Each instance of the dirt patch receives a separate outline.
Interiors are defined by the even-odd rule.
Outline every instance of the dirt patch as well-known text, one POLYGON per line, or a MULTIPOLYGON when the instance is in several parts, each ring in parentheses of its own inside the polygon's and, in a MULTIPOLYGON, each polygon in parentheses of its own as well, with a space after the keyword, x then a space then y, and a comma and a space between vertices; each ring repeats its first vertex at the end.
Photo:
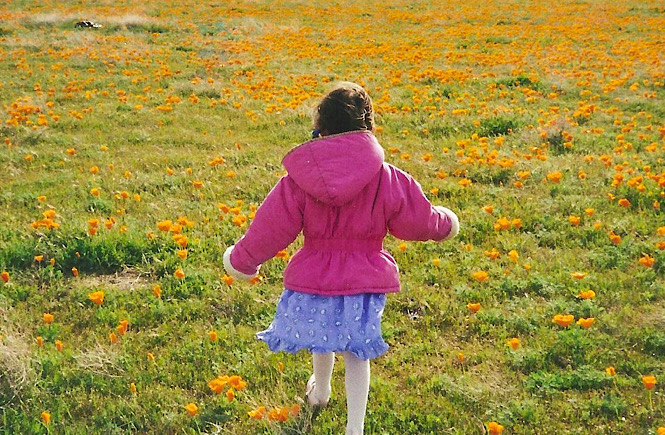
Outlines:
POLYGON ((113 289, 129 291, 144 287, 148 284, 148 276, 132 269, 127 269, 114 274, 102 275, 81 275, 78 283, 81 287, 90 288, 95 288, 113 289))

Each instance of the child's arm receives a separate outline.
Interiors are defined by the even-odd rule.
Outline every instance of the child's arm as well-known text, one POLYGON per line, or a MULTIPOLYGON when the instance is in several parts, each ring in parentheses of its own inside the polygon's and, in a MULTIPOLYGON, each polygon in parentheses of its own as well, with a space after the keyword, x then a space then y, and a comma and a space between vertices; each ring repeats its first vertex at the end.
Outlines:
POLYGON ((256 276, 261 264, 274 256, 281 250, 285 249, 299 234, 303 226, 304 193, 293 181, 289 176, 284 176, 271 191, 257 210, 253 220, 244 236, 234 245, 228 248, 224 254, 224 266, 228 274, 238 279, 247 280, 256 276))
POLYGON ((432 205, 425 196, 419 184, 409 175, 395 167, 389 166, 389 176, 390 202, 391 210, 387 211, 388 220, 387 224, 389 232, 400 239, 421 241, 430 240, 441 241, 451 239, 459 233, 459 222, 455 213, 444 207, 432 205))

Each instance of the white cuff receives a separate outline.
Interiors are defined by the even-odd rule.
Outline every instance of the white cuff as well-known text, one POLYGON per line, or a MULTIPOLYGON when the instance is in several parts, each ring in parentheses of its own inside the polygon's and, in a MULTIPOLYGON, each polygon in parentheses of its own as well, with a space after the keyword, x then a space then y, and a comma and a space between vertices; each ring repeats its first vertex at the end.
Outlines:
POLYGON ((245 274, 234 268, 231 262, 231 254, 233 250, 235 245, 233 245, 227 248, 223 256, 223 264, 226 271, 229 275, 234 278, 239 280, 248 281, 254 278, 258 275, 258 267, 256 273, 252 275, 245 274))
POLYGON ((459 221, 457 216, 454 212, 449 209, 445 207, 439 206, 434 206, 439 212, 443 213, 448 216, 451 221, 451 229, 448 235, 440 241, 445 241, 450 239, 456 236, 459 232, 459 221))

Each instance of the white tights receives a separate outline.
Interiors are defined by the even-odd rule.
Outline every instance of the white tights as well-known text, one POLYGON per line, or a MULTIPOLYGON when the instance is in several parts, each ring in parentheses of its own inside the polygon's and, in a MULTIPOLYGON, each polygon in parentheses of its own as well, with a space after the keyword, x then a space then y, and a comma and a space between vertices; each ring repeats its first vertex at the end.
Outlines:
MULTIPOLYGON (((363 430, 369 389, 370 371, 369 360, 361 360, 349 352, 343 352, 346 370, 345 375, 345 385, 347 401, 347 420, 346 435, 363 435, 363 430)), ((313 353, 313 371, 316 384, 312 395, 318 403, 327 403, 331 393, 331 380, 334 362, 334 353, 313 353)))

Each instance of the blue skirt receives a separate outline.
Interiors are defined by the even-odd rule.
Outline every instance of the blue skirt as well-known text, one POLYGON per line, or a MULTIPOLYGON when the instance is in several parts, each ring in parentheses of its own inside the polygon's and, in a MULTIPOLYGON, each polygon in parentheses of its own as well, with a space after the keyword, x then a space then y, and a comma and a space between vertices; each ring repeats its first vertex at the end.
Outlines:
POLYGON ((275 317, 268 329, 256 334, 258 339, 267 343, 270 349, 275 352, 282 351, 293 353, 303 349, 318 353, 338 352, 349 351, 362 360, 374 359, 387 351, 389 346, 384 342, 381 333, 381 320, 387 295, 379 293, 366 293, 348 296, 323 296, 297 292, 285 289, 281 296, 277 306, 275 317))

